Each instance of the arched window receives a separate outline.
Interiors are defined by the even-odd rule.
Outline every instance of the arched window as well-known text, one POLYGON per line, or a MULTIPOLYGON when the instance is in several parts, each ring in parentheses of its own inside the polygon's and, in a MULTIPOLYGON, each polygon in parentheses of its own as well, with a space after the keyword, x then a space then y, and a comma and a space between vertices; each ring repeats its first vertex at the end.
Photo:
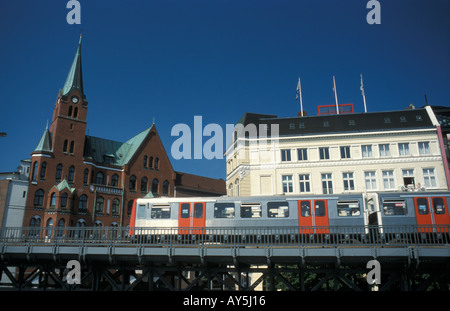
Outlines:
POLYGON ((85 185, 88 184, 89 169, 86 168, 84 171, 83 180, 83 182, 85 185))
POLYGON ((70 154, 73 154, 74 152, 74 141, 71 141, 70 146, 70 154))
POLYGON ((141 180, 141 192, 146 193, 147 191, 148 184, 148 180, 147 177, 143 177, 141 180))
POLYGON ((60 203, 60 207, 62 208, 66 208, 67 206, 67 201, 68 197, 67 193, 63 193, 61 196, 60 203))
POLYGON ((54 191, 51 195, 50 204, 51 207, 54 207, 56 204, 56 194, 54 191))
POLYGON ((159 160, 158 156, 155 160, 155 170, 158 170, 159 168, 159 160))
POLYGON ((56 179, 57 181, 61 180, 62 174, 63 166, 62 164, 58 164, 57 166, 56 173, 56 179))
POLYGON ((103 185, 104 183, 104 174, 102 172, 98 172, 96 176, 96 184, 103 185))
POLYGON ((97 197, 95 207, 95 211, 98 213, 103 213, 103 209, 104 201, 103 197, 97 197))
POLYGON ((79 201, 78 210, 79 213, 83 213, 87 212, 87 202, 88 198, 86 194, 85 196, 84 194, 80 197, 79 201))
POLYGON ((112 213, 113 215, 117 215, 119 214, 119 210, 120 202, 117 198, 113 200, 112 205, 112 213))
POLYGON ((38 168, 38 163, 36 160, 33 165, 32 177, 32 181, 36 181, 38 168))
POLYGON ((30 227, 40 227, 41 223, 41 219, 40 217, 36 215, 37 216, 32 217, 30 220, 30 227))
POLYGON ((148 157, 145 155, 143 158, 143 164, 144 168, 147 168, 147 161, 148 157))
POLYGON ((117 174, 114 174, 112 177, 111 182, 111 186, 118 187, 118 184, 119 178, 117 174))
POLYGON ((150 169, 153 167, 153 158, 151 155, 149 159, 149 164, 148 165, 150 169))
POLYGON ((78 109, 76 106, 74 109, 73 118, 77 118, 78 110, 78 109))
POLYGON ((161 193, 165 196, 168 196, 169 194, 169 183, 166 179, 163 183, 163 193, 161 193))
POLYGON ((68 115, 70 118, 72 115, 73 107, 71 106, 69 106, 68 115))
POLYGON ((228 187, 228 194, 229 196, 233 196, 233 185, 231 182, 228 187))
POLYGON ((58 221, 57 236, 59 237, 63 236, 64 232, 65 222, 64 218, 62 218, 58 221))
POLYGON ((236 195, 237 196, 239 196, 240 192, 239 183, 239 179, 236 179, 235 183, 236 195))
POLYGON ((66 140, 68 139, 64 140, 63 147, 63 152, 66 153, 67 151, 68 144, 68 140, 66 140))
POLYGON ((47 221, 46 228, 47 226, 47 237, 51 237, 52 234, 53 220, 54 219, 50 218, 47 221))
POLYGON ((134 175, 132 175, 129 180, 129 190, 134 191, 136 190, 136 176, 134 175))
POLYGON ((156 196, 158 195, 158 191, 159 183, 158 179, 154 178, 156 179, 153 179, 152 184, 152 193, 155 197, 156 196))
POLYGON ((70 166, 69 171, 68 180, 69 182, 73 182, 74 180, 75 167, 74 166, 70 166))
POLYGON ((46 171, 46 166, 47 166, 46 162, 43 162, 41 165, 40 175, 40 179, 42 180, 45 179, 46 171))
POLYGON ((44 192, 42 189, 38 189, 35 193, 34 200, 34 207, 43 206, 44 192))

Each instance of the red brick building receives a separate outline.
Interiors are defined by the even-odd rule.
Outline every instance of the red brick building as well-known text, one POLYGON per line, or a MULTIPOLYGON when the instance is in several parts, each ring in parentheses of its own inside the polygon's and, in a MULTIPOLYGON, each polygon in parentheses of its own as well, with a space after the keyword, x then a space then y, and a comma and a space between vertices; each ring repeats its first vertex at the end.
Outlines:
POLYGON ((178 193, 184 196, 203 195, 226 195, 225 181, 221 179, 213 179, 174 171, 154 124, 123 143, 86 135, 88 103, 82 87, 81 37, 77 52, 63 88, 58 94, 50 127, 46 128, 36 148, 31 154, 31 166, 30 183, 23 226, 127 226, 130 220, 131 208, 134 199, 146 196, 174 196, 178 188, 178 193), (183 184, 184 179, 189 182, 183 184))

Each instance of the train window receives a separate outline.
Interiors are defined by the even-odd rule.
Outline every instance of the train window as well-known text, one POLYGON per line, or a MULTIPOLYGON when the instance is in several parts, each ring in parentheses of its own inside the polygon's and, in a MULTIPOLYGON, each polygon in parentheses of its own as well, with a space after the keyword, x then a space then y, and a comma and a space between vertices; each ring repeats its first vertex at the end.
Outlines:
POLYGON ((154 219, 163 219, 170 218, 170 213, 171 209, 169 204, 153 204, 151 211, 151 218, 154 219))
POLYGON ((326 215, 326 209, 325 211, 326 205, 324 200, 318 200, 316 201, 315 202, 315 216, 318 217, 322 217, 326 215))
POLYGON ((146 205, 140 204, 138 206, 137 214, 137 218, 140 219, 145 219, 146 217, 146 205))
POLYGON ((416 201, 416 207, 419 215, 427 215, 429 214, 428 199, 426 198, 417 198, 416 201))
POLYGON ((383 211, 384 215, 388 216, 397 215, 407 215, 407 206, 405 200, 399 200, 401 199, 395 200, 383 200, 383 211))
POLYGON ((194 203, 194 218, 202 218, 203 216, 203 203, 194 203))
POLYGON ((262 216, 261 203, 242 203, 241 206, 241 218, 259 218, 262 216))
POLYGON ((337 204, 337 212, 338 216, 343 217, 345 217, 360 216, 361 214, 359 201, 354 200, 356 201, 338 201, 337 204))
POLYGON ((181 206, 181 218, 189 218, 190 216, 190 203, 182 203, 181 206))
POLYGON ((435 198, 432 199, 432 201, 435 215, 436 214, 444 214, 446 213, 445 208, 444 199, 439 197, 435 198))
POLYGON ((287 202, 268 202, 267 205, 267 213, 269 218, 284 218, 289 217, 289 206, 287 202))
POLYGON ((311 202, 309 201, 301 201, 300 205, 301 207, 301 216, 304 217, 310 217, 311 215, 311 202))
POLYGON ((214 217, 217 218, 234 218, 235 216, 235 207, 234 203, 215 203, 214 208, 214 217))

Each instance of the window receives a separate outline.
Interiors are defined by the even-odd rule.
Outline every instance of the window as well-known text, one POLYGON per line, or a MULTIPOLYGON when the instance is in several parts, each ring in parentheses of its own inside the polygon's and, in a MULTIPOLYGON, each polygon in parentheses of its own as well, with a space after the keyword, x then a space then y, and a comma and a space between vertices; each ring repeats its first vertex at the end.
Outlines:
POLYGON ((74 141, 71 141, 70 146, 70 151, 69 149, 70 154, 73 154, 74 152, 74 141))
POLYGON ((267 205, 267 212, 268 218, 285 218, 289 217, 289 206, 287 202, 268 202, 267 205))
POLYGON ((204 204, 202 203, 194 203, 194 218, 203 218, 203 210, 204 204))
POLYGON ((133 175, 131 177, 130 175, 129 184, 129 190, 131 191, 135 191, 136 189, 136 177, 137 176, 133 175))
POLYGON ((65 208, 67 207, 67 203, 68 195, 67 193, 63 193, 61 196, 60 205, 61 208, 65 208))
POLYGON ((394 174, 392 170, 385 170, 387 171, 382 171, 383 185, 384 189, 395 189, 394 176, 394 174))
POLYGON ((148 162, 148 166, 151 170, 153 167, 153 158, 151 155, 148 162))
POLYGON ((423 169, 423 174, 425 187, 430 187, 432 188, 437 186, 436 181, 434 170, 434 168, 425 168, 427 169, 423 169))
POLYGON ((70 166, 69 171, 68 180, 69 182, 73 182, 74 180, 75 167, 74 166, 70 166))
POLYGON ((56 193, 52 193, 51 195, 50 202, 50 206, 53 207, 56 205, 56 193))
POLYGON ((306 161, 308 160, 307 153, 307 149, 305 148, 299 148, 301 149, 297 149, 298 157, 298 161, 306 161))
POLYGON ((62 175, 62 171, 63 167, 62 164, 58 164, 57 166, 56 173, 56 179, 57 181, 61 180, 62 175))
POLYGON ((104 183, 104 174, 102 172, 98 172, 96 175, 96 184, 103 185, 104 183))
POLYGON ((414 170, 412 169, 403 169, 402 172, 404 185, 406 186, 410 185, 414 186, 415 185, 414 170))
POLYGON ((295 124, 294 123, 290 123, 289 126, 290 129, 295 129, 295 124))
POLYGON ((86 213, 87 211, 87 201, 88 199, 86 195, 82 195, 79 200, 79 202, 78 209, 79 213, 86 213))
POLYGON ((155 170, 159 170, 159 158, 157 158, 159 157, 155 158, 155 164, 154 162, 155 168, 155 170))
POLYGON ((360 216, 361 214, 359 201, 354 200, 356 201, 338 201, 337 204, 337 213, 339 217, 347 217, 360 216))
POLYGON ((351 157, 350 154, 350 146, 341 146, 340 149, 341 155, 341 159, 347 159, 351 157))
POLYGON ((45 179, 46 173, 46 166, 47 166, 46 162, 43 162, 41 165, 40 175, 40 179, 43 180, 45 179))
POLYGON ((332 178, 332 174, 330 173, 324 173, 326 174, 322 174, 322 182, 323 194, 331 194, 333 193, 332 178))
POLYGON ((300 174, 299 177, 299 183, 300 191, 301 193, 305 192, 309 192, 311 191, 310 186, 310 174, 300 174))
POLYGON ((153 179, 152 184, 152 193, 154 196, 158 195, 159 191, 159 183, 158 179, 154 178, 156 179, 153 179))
POLYGON ((169 194, 169 183, 166 179, 163 183, 163 193, 161 193, 165 196, 168 196, 169 194))
POLYGON ((141 180, 141 191, 142 193, 146 193, 147 191, 148 185, 148 181, 147 177, 142 177, 141 180))
POLYGON ((402 156, 406 156, 410 155, 409 147, 409 143, 399 143, 398 145, 399 151, 399 155, 402 156))
POLYGON ((319 156, 321 160, 329 159, 330 158, 329 153, 329 148, 327 147, 322 147, 320 148, 319 149, 319 156))
POLYGON ((390 149, 389 144, 379 144, 379 149, 380 157, 386 157, 390 156, 390 149))
POLYGON ((374 171, 368 171, 364 173, 365 179, 365 184, 366 190, 376 190, 376 172, 374 171))
POLYGON ((104 200, 102 196, 96 198, 95 208, 95 212, 99 213, 103 213, 104 200))
POLYGON ((261 203, 241 203, 241 218, 259 218, 262 216, 261 203))
POLYGON ((293 191, 293 179, 292 175, 284 175, 282 176, 282 180, 283 192, 286 193, 292 193, 293 191))
POLYGON ((151 218, 154 219, 166 219, 170 218, 170 215, 171 209, 169 204, 154 204, 152 205, 151 214, 151 218))
POLYGON ((444 214, 446 213, 445 209, 445 205, 444 198, 438 197, 436 197, 432 199, 433 209, 434 207, 434 213, 439 215, 440 214, 444 214))
POLYGON ((383 200, 382 206, 384 215, 388 216, 401 215, 407 215, 407 206, 405 200, 399 200, 401 199, 396 200, 395 199, 391 200, 383 200))
POLYGON ((427 155, 431 154, 429 144, 429 142, 419 142, 418 144, 419 150, 419 154, 422 155, 427 155))
POLYGON ((214 218, 234 218, 235 216, 235 204, 233 203, 215 203, 214 206, 214 218))
POLYGON ((38 162, 36 162, 38 161, 34 162, 33 166, 32 177, 32 181, 36 181, 37 180, 38 162))
POLYGON ((42 189, 38 189, 35 193, 34 200, 34 205, 35 207, 39 206, 43 206, 44 192, 42 189))
POLYGON ((300 202, 301 210, 301 216, 304 217, 310 217, 311 215, 311 202, 309 201, 302 201, 300 202))
POLYGON ((346 191, 355 190, 354 183, 354 173, 352 172, 344 172, 343 174, 343 178, 344 190, 346 191))
POLYGON ((363 145, 361 146, 362 152, 362 157, 364 158, 368 158, 373 157, 372 149, 372 145, 363 145))
POLYGON ((138 205, 137 214, 137 218, 140 219, 145 219, 146 217, 146 205, 144 204, 140 204, 138 205))
POLYGON ((315 202, 314 200, 315 208, 315 216, 318 217, 322 217, 326 216, 326 204, 324 200, 316 200, 315 202))
POLYGON ((86 168, 84 171, 83 178, 83 183, 86 185, 88 183, 89 169, 86 168))
POLYGON ((291 150, 289 149, 285 149, 281 150, 281 158, 282 162, 289 161, 291 161, 291 150))
POLYGON ((429 213, 428 199, 426 198, 417 198, 416 201, 416 205, 417 211, 419 215, 428 215, 429 213))
POLYGON ((118 182, 119 178, 117 174, 114 174, 112 177, 111 182, 111 186, 116 187, 118 187, 118 182))
POLYGON ((190 216, 190 203, 182 203, 181 206, 181 218, 189 218, 190 216))
POLYGON ((78 110, 78 109, 76 106, 74 109, 73 118, 77 118, 78 110))
POLYGON ((119 198, 118 200, 117 198, 113 200, 112 205, 112 214, 114 215, 118 215, 119 213, 119 209, 120 203, 119 198))
POLYGON ((63 145, 63 152, 66 153, 67 153, 68 141, 69 140, 64 140, 63 145))
POLYGON ((143 158, 143 164, 144 168, 147 168, 147 158, 149 157, 145 156, 143 158))

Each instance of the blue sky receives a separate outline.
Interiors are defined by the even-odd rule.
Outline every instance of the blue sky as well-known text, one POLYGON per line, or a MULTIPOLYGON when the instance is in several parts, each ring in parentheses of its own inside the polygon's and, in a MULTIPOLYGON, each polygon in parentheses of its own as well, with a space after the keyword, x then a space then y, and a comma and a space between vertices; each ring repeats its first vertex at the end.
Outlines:
MULTIPOLYGON (((88 103, 88 129, 90 135, 119 141, 125 141, 150 126, 155 117, 157 128, 169 157, 172 143, 179 137, 171 137, 171 129, 178 123, 188 124, 193 129, 194 115, 202 116, 203 124, 216 123, 223 126, 234 123, 246 112, 275 114, 281 117, 296 116, 300 104, 295 99, 297 80, 301 76, 304 108, 310 116, 317 114, 317 105, 335 104, 332 95, 332 75, 336 77, 339 103, 353 103, 357 113, 364 110, 360 88, 360 74, 363 74, 368 111, 401 110, 413 103, 418 107, 425 105, 424 94, 427 94, 429 104, 449 106, 450 92, 450 0, 381 0, 381 25, 370 25, 366 22, 367 0, 332 1, 328 0, 207 0, 115 1, 81 0, 81 25, 70 25, 66 22, 67 0, 0 1, 0 132, 7 132, 7 137, 0 138, 0 172, 14 171, 21 160, 29 157, 52 115, 58 91, 62 88, 74 57, 81 29, 83 33, 82 53, 84 88, 88 103)), ((175 170, 226 179, 225 160, 171 160, 175 170)))

